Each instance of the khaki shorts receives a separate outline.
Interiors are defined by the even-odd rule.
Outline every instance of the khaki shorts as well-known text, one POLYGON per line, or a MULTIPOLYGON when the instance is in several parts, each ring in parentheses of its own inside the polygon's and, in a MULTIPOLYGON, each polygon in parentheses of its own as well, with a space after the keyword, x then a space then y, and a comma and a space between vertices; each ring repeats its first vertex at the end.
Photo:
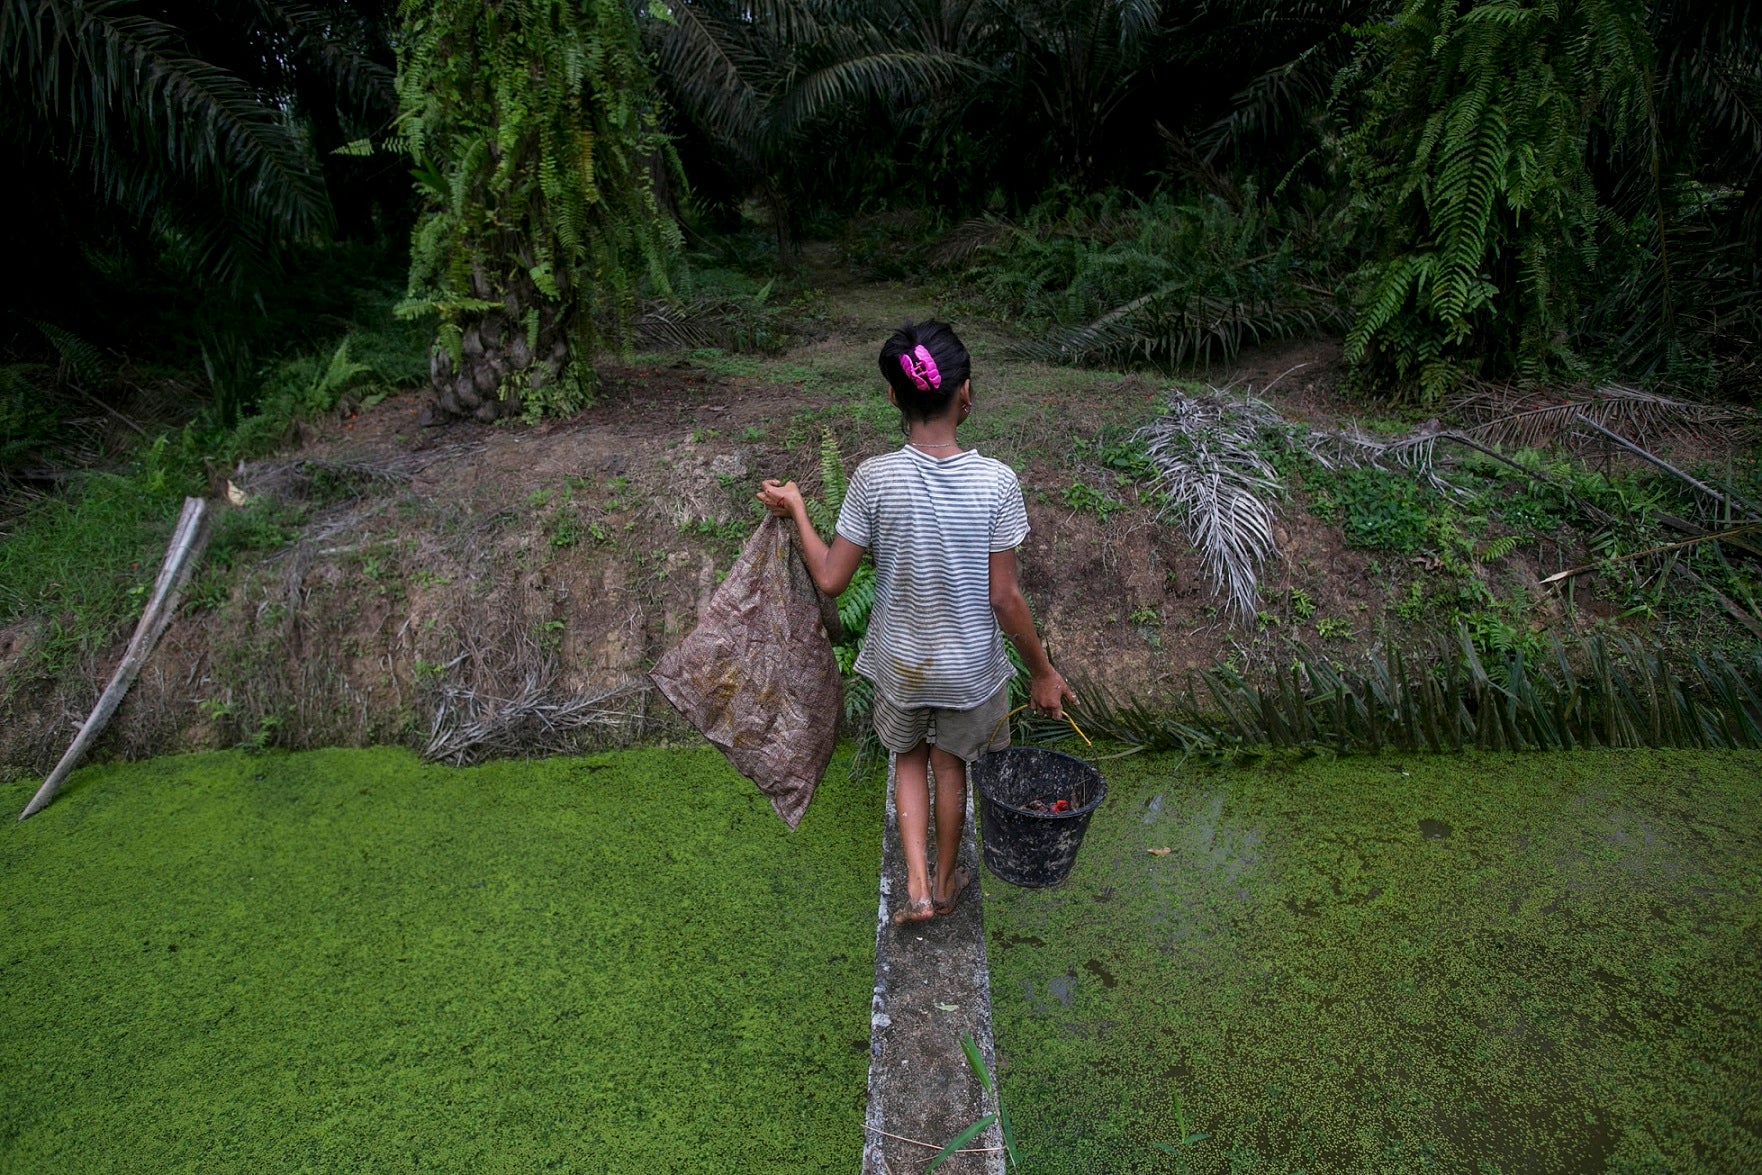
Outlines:
POLYGON ((969 709, 926 707, 905 709, 894 705, 877 692, 873 702, 873 727, 881 743, 893 753, 907 753, 921 742, 927 742, 970 763, 988 751, 1002 749, 1010 744, 1009 725, 1004 720, 1008 712, 1008 687, 1005 683, 984 703, 969 709))

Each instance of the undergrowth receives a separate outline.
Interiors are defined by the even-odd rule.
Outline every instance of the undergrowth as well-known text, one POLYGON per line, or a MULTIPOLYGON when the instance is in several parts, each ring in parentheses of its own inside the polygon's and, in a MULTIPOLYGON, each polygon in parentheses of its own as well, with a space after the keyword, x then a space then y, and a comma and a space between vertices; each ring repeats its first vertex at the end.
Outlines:
MULTIPOLYGON (((290 437, 296 421, 371 406, 392 391, 427 379, 427 337, 421 324, 395 321, 384 296, 364 295, 345 331, 260 363, 237 351, 237 370, 209 355, 210 400, 187 411, 185 423, 140 442, 116 465, 65 469, 58 492, 28 499, 0 537, 0 626, 33 618, 41 621, 30 664, 8 673, 8 688, 39 675, 54 675, 120 637, 149 592, 183 496, 209 493, 220 470, 279 449, 290 437)), ((54 442, 55 414, 47 409, 63 380, 137 378, 76 339, 61 339, 62 349, 81 358, 56 368, 18 363, 0 367, 0 455, 15 461, 61 460, 54 442)), ((246 549, 264 539, 261 528, 282 526, 256 513, 222 512, 214 542, 189 595, 196 607, 217 603, 229 586, 225 575, 236 538, 246 549)))
MULTIPOLYGON (((1762 748, 1762 648, 1736 658, 1697 654, 1676 661, 1634 640, 1593 636, 1569 642, 1550 636, 1533 652, 1521 641, 1484 653, 1465 626, 1454 647, 1410 655, 1395 647, 1350 663, 1298 646, 1284 669, 1253 681, 1227 665, 1192 675, 1183 694, 1171 703, 1122 698, 1094 683, 1079 687, 1082 721, 1088 731, 1142 748, 1226 757, 1281 748, 1362 751, 1558 750, 1588 748, 1762 748)), ((1064 731, 1040 723, 1036 733, 1062 739, 1064 731)))
POLYGON ((1036 341, 1023 347, 1031 357, 1096 367, 1140 363, 1166 369, 1233 358, 1240 348, 1257 342, 1339 329, 1345 321, 1334 288, 1340 250, 1323 224, 1330 212, 1318 201, 1301 198, 1279 209, 1263 204, 1251 187, 1234 202, 1218 195, 1183 196, 1162 190, 1145 201, 1114 191, 1079 199, 1058 193, 1030 211, 1019 225, 995 221, 990 240, 979 246, 967 278, 986 302, 1015 319, 1036 341))
MULTIPOLYGON (((36 673, 55 673, 80 657, 93 654, 116 637, 126 621, 139 613, 154 580, 184 495, 201 492, 204 482, 200 442, 189 430, 147 444, 123 471, 83 473, 68 492, 42 501, 0 541, 0 626, 35 617, 42 623, 34 651, 36 673)), ((7 674, 8 690, 37 674, 16 672, 7 674)))

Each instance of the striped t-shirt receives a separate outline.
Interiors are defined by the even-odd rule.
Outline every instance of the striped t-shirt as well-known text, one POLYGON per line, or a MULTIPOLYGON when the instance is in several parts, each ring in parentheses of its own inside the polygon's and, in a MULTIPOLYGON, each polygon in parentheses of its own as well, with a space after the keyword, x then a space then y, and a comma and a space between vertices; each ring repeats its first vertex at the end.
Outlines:
POLYGON ((876 571, 876 593, 867 631, 855 668, 887 699, 901 708, 933 707, 968 709, 982 704, 1013 675, 990 602, 989 554, 1016 548, 1030 531, 1018 478, 1007 465, 971 450, 940 460, 909 446, 862 462, 850 481, 837 523, 837 533, 872 553, 876 571))

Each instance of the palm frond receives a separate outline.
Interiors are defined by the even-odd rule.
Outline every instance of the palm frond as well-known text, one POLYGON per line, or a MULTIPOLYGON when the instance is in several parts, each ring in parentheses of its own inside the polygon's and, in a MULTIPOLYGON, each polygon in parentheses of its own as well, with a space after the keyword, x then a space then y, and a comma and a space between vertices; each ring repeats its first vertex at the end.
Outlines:
POLYGON ((280 242, 314 238, 329 228, 330 210, 319 164, 286 113, 236 75, 189 52, 175 26, 129 11, 125 0, 45 0, 44 4, 17 1, 0 8, 0 55, 14 94, 32 94, 39 117, 47 117, 69 163, 90 173, 100 194, 142 220, 164 215, 175 192, 202 192, 220 210, 210 223, 225 224, 201 250, 211 264, 217 249, 265 250, 280 242))
POLYGON ((1137 434, 1157 472, 1152 488, 1166 503, 1158 516, 1175 515, 1200 555, 1214 586, 1236 617, 1250 621, 1257 610, 1259 569, 1275 550, 1272 503, 1283 493, 1283 481, 1259 448, 1263 429, 1284 424, 1271 406, 1250 397, 1237 401, 1215 391, 1206 396, 1172 393, 1165 412, 1137 434))
POLYGON ((1736 661, 1699 655, 1682 665, 1635 641, 1593 636, 1570 642, 1554 638, 1537 648, 1477 649, 1465 631, 1452 644, 1410 654, 1392 647, 1348 666, 1299 646, 1289 666, 1256 681, 1225 667, 1202 671, 1174 707, 1118 698, 1089 684, 1081 691, 1083 723, 1090 733, 1150 749, 1214 755, 1261 749, 1327 749, 1338 752, 1494 750, 1505 752, 1599 747, 1762 748, 1762 651, 1736 661))
POLYGON ((1736 427, 1754 429, 1757 415, 1730 406, 1690 400, 1614 384, 1568 393, 1522 390, 1502 385, 1476 383, 1452 405, 1469 423, 1465 431, 1480 440, 1513 448, 1542 448, 1560 439, 1570 439, 1580 415, 1647 445, 1661 438, 1736 427))

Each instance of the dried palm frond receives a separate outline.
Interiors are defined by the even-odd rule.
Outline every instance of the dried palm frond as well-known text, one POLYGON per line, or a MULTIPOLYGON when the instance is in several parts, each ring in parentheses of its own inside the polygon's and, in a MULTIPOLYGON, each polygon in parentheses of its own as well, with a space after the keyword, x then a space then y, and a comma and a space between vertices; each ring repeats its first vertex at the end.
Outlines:
POLYGON ((1364 433, 1356 424, 1342 432, 1309 431, 1292 436, 1293 443, 1326 468, 1370 466, 1387 470, 1392 467, 1421 478, 1440 491, 1455 492, 1455 488, 1440 472, 1440 462, 1437 446, 1440 441, 1461 440, 1461 434, 1439 428, 1434 419, 1404 437, 1380 438, 1364 433))
POLYGON ((1166 413, 1138 433, 1157 472, 1153 489, 1167 501, 1159 517, 1174 512, 1199 552, 1217 593, 1225 595, 1229 609, 1241 619, 1251 619, 1257 609, 1259 568, 1275 550, 1272 501, 1283 493, 1283 481, 1258 447, 1263 429, 1285 426, 1281 417, 1267 404, 1250 396, 1238 401, 1216 392, 1202 396, 1173 392, 1166 413))
POLYGON ((1607 385, 1576 393, 1525 391, 1499 385, 1479 384, 1454 404, 1469 423, 1464 432, 1482 441, 1517 448, 1539 448, 1572 435, 1580 415, 1645 445, 1661 437, 1736 425, 1755 427, 1755 416, 1730 407, 1682 399, 1618 385, 1607 385))
POLYGON ((464 765, 502 756, 529 756, 577 750, 596 740, 638 734, 644 721, 643 702, 650 688, 645 684, 628 683, 588 696, 557 696, 534 674, 529 674, 521 694, 511 699, 489 697, 461 685, 444 685, 423 753, 426 759, 464 765))
POLYGON ((996 244, 1017 230, 1007 221, 993 214, 986 215, 969 219, 947 233, 934 245, 929 257, 931 266, 938 269, 960 266, 970 260, 979 249, 996 244))
POLYGON ((231 478, 238 488, 251 497, 263 496, 280 500, 303 500, 342 487, 402 485, 437 462, 466 456, 484 449, 484 442, 466 442, 416 451, 356 459, 329 460, 306 457, 265 460, 241 465, 231 478))
POLYGON ((660 301, 647 303, 630 324, 631 343, 638 350, 692 349, 719 345, 726 334, 720 323, 708 320, 713 308, 702 301, 681 305, 673 305, 660 301))
POLYGON ((706 296, 672 304, 658 300, 646 302, 630 326, 630 340, 635 349, 654 351, 715 347, 742 352, 778 353, 792 343, 794 335, 768 303, 770 288, 767 284, 758 294, 742 299, 719 296, 706 296))
POLYGON ((1310 299, 1249 301, 1190 293, 1190 280, 1185 276, 1115 307, 1083 326, 1055 330, 1045 340, 1027 343, 1018 349, 1025 357, 1076 365, 1098 365, 1116 362, 1145 362, 1173 367, 1232 359, 1242 347, 1266 341, 1311 334, 1338 321, 1332 309, 1310 299))

